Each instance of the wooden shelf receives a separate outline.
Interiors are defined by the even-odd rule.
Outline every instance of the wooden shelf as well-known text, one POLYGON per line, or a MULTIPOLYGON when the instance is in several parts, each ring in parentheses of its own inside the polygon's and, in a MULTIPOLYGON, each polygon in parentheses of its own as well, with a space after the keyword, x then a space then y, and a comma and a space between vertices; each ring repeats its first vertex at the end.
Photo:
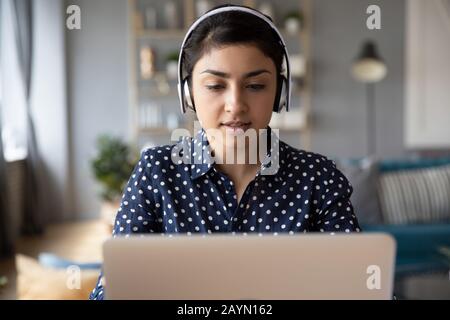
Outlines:
POLYGON ((292 34, 287 31, 288 30, 282 29, 277 29, 279 30, 281 34, 284 39, 285 40, 289 38, 295 37, 299 37, 303 35, 306 31, 307 30, 302 29, 301 28, 297 34, 292 34))
POLYGON ((187 127, 189 126, 185 123, 181 123, 178 127, 173 129, 169 129, 169 128, 163 126, 159 127, 153 127, 141 128, 137 128, 138 131, 143 134, 153 134, 160 135, 167 134, 171 134, 173 130, 177 129, 177 128, 191 130, 187 127))
POLYGON ((155 81, 159 78, 165 81, 175 81, 178 79, 174 79, 168 78, 167 72, 160 70, 154 72, 152 77, 148 79, 139 79, 139 83, 151 81, 155 81))
POLYGON ((176 89, 175 88, 171 88, 167 93, 161 92, 154 89, 144 90, 141 87, 138 97, 145 99, 158 98, 164 98, 171 97, 179 99, 178 98, 178 93, 176 89))
MULTIPOLYGON (((166 38, 178 40, 179 39, 183 39, 183 38, 185 34, 186 30, 178 29, 141 29, 136 31, 136 36, 139 38, 147 38, 166 39, 168 39, 166 38)), ((181 40, 180 41, 180 46, 181 44, 181 40)))
MULTIPOLYGON (((139 29, 135 31, 138 38, 147 38, 168 39, 166 38, 175 39, 183 39, 187 30, 181 29, 139 29)), ((286 39, 294 37, 300 37, 305 31, 304 29, 300 29, 300 30, 297 34, 293 34, 284 29, 279 29, 280 32, 283 38, 286 39)))

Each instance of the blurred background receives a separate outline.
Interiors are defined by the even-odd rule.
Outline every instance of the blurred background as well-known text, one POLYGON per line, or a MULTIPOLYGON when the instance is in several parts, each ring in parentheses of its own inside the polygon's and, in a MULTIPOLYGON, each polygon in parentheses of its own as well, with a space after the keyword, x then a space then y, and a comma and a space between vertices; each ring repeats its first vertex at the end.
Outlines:
POLYGON ((0 298, 7 299, 85 299, 94 286, 101 261, 101 242, 109 236, 121 193, 142 149, 150 146, 173 143, 171 133, 174 128, 191 128, 196 114, 181 116, 176 88, 177 59, 185 31, 195 19, 213 6, 224 3, 244 4, 258 9, 271 16, 283 35, 290 55, 293 82, 291 111, 273 116, 271 126, 280 129, 281 139, 296 147, 320 153, 334 159, 355 188, 352 201, 364 232, 383 231, 393 234, 398 243, 395 290, 399 299, 450 299, 450 59, 450 0, 298 0, 294 1, 256 0, 232 1, 200 0, 0 0, 0 254, 0 298), (76 265, 80 269, 73 274, 66 273, 68 265, 76 265))

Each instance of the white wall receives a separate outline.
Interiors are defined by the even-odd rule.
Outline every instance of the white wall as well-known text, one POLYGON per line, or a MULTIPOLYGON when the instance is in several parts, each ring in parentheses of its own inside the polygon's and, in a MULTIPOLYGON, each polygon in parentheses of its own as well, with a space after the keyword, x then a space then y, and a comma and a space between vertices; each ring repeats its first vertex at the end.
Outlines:
POLYGON ((128 38, 127 1, 119 0, 77 0, 75 1, 66 1, 66 5, 73 4, 78 5, 81 10, 81 30, 66 30, 67 48, 69 103, 71 165, 74 203, 73 210, 77 218, 96 218, 99 214, 100 206, 99 189, 91 172, 90 161, 95 154, 96 150, 95 142, 99 134, 107 133, 127 138, 129 133, 128 84, 128 38))
POLYGON ((446 6, 444 0, 431 0, 427 1, 415 0, 409 0, 407 4, 406 43, 406 68, 405 143, 412 148, 450 148, 450 59, 450 1, 446 6))
POLYGON ((362 157, 367 155, 367 106, 365 86, 352 78, 350 71, 353 61, 359 53, 363 40, 372 39, 376 42, 380 54, 385 61, 388 71, 387 77, 375 85, 376 150, 379 157, 399 157, 405 154, 403 138, 404 70, 404 20, 405 0, 380 0, 376 1, 366 0, 313 0, 313 83, 312 110, 314 118, 312 138, 312 147, 314 151, 337 157, 362 157), (369 30, 366 26, 366 9, 371 4, 378 4, 381 9, 381 30, 369 30))

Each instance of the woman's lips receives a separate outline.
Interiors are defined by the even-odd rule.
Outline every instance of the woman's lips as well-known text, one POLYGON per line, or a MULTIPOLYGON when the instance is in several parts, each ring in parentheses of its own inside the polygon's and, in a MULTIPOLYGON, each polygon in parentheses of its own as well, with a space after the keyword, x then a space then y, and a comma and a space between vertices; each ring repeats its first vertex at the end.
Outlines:
POLYGON ((252 123, 234 123, 230 124, 222 124, 222 125, 226 130, 226 131, 231 133, 236 134, 242 133, 246 131, 250 128, 250 124, 252 123))

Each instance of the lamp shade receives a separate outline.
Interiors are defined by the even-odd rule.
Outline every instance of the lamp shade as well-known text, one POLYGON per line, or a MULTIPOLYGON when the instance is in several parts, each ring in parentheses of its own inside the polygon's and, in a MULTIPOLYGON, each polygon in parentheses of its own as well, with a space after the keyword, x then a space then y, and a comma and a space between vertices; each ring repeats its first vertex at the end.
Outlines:
POLYGON ((363 44, 362 49, 360 54, 353 64, 352 69, 352 73, 355 79, 362 82, 371 83, 380 81, 386 76, 387 72, 387 68, 385 64, 379 55, 377 51, 376 45, 371 41, 367 41, 363 44))

